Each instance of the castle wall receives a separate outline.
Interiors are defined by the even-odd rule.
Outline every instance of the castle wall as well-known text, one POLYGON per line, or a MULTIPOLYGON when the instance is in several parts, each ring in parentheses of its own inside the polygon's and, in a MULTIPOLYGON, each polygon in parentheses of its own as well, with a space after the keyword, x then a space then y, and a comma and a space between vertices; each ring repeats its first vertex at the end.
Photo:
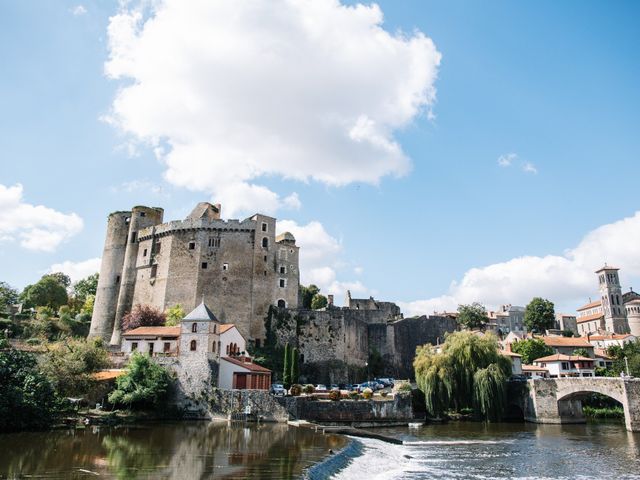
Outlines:
POLYGON ((110 339, 114 323, 125 253, 128 237, 131 212, 114 212, 109 215, 108 219, 104 250, 102 256, 101 266, 95 300, 89 337, 100 337, 106 340, 110 339))
POLYGON ((124 315, 131 310, 133 304, 134 292, 136 280, 136 268, 138 249, 139 246, 138 237, 140 230, 150 226, 162 223, 163 210, 159 208, 153 208, 138 206, 132 209, 129 225, 128 237, 124 257, 120 287, 118 295, 118 299, 111 340, 111 345, 119 345, 121 338, 121 321, 124 315))

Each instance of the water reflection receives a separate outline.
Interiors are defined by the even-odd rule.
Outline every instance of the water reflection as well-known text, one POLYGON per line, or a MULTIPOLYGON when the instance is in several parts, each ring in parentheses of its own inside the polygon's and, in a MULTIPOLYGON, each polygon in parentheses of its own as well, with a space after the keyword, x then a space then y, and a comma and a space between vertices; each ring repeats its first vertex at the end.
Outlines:
POLYGON ((294 428, 276 424, 268 424, 248 427, 196 422, 138 427, 109 428, 0 435, 0 473, 12 478, 19 475, 34 474, 48 478, 68 478, 94 472, 108 478, 128 479, 157 478, 251 478, 266 479, 298 477, 304 469, 324 457, 330 448, 339 449, 345 443, 341 437, 330 435, 324 436, 305 429, 294 428))

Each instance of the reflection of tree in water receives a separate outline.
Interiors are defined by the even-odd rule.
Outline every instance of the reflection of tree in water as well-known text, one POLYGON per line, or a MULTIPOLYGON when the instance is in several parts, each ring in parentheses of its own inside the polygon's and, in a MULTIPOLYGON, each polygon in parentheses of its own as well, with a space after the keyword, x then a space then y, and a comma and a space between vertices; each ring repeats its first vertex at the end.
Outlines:
POLYGON ((58 477, 74 477, 80 468, 119 478, 187 478, 194 479, 225 478, 229 479, 244 478, 274 479, 299 477, 302 470, 323 457, 330 448, 338 449, 342 446, 343 440, 334 436, 322 436, 309 430, 278 424, 269 424, 245 426, 197 422, 193 423, 172 423, 139 427, 109 428, 13 434, 0 436, 0 474, 11 478, 26 474, 53 474, 58 477))

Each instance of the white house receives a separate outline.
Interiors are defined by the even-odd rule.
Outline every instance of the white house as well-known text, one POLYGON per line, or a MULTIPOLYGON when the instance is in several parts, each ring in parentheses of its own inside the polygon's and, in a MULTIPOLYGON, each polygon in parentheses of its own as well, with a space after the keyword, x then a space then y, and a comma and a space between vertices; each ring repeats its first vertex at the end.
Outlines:
POLYGON ((220 334, 221 346, 220 351, 222 356, 229 356, 246 355, 246 341, 242 335, 234 324, 223 324, 220 328, 220 334))
POLYGON ((160 327, 139 327, 128 331, 123 334, 121 351, 128 355, 135 351, 143 353, 147 353, 152 356, 156 355, 175 356, 178 352, 178 345, 180 334, 180 326, 167 327, 162 326, 160 327))
POLYGON ((220 363, 220 370, 218 387, 224 389, 258 389, 265 390, 269 389, 271 382, 271 371, 257 364, 251 362, 250 358, 243 356, 236 357, 226 356, 222 356, 220 363))
POLYGON ((550 378, 577 377, 594 377, 594 359, 589 357, 574 356, 557 353, 556 354, 534 360, 533 364, 538 367, 547 368, 550 378))
POLYGON ((544 367, 540 367, 535 365, 523 365, 522 368, 524 376, 528 378, 533 379, 548 378, 549 374, 548 369, 544 367))
POLYGON ((595 347, 605 349, 615 345, 621 347, 628 343, 635 342, 637 338, 633 335, 629 334, 608 334, 604 335, 588 335, 583 338, 595 347))

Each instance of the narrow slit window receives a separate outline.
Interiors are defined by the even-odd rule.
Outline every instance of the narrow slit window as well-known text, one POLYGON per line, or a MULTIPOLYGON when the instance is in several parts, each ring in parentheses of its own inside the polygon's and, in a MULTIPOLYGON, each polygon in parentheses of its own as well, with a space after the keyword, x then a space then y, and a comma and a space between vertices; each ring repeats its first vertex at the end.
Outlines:
POLYGON ((208 265, 208 263, 206 262, 202 262, 201 266, 203 270, 204 269, 207 269, 208 265))

